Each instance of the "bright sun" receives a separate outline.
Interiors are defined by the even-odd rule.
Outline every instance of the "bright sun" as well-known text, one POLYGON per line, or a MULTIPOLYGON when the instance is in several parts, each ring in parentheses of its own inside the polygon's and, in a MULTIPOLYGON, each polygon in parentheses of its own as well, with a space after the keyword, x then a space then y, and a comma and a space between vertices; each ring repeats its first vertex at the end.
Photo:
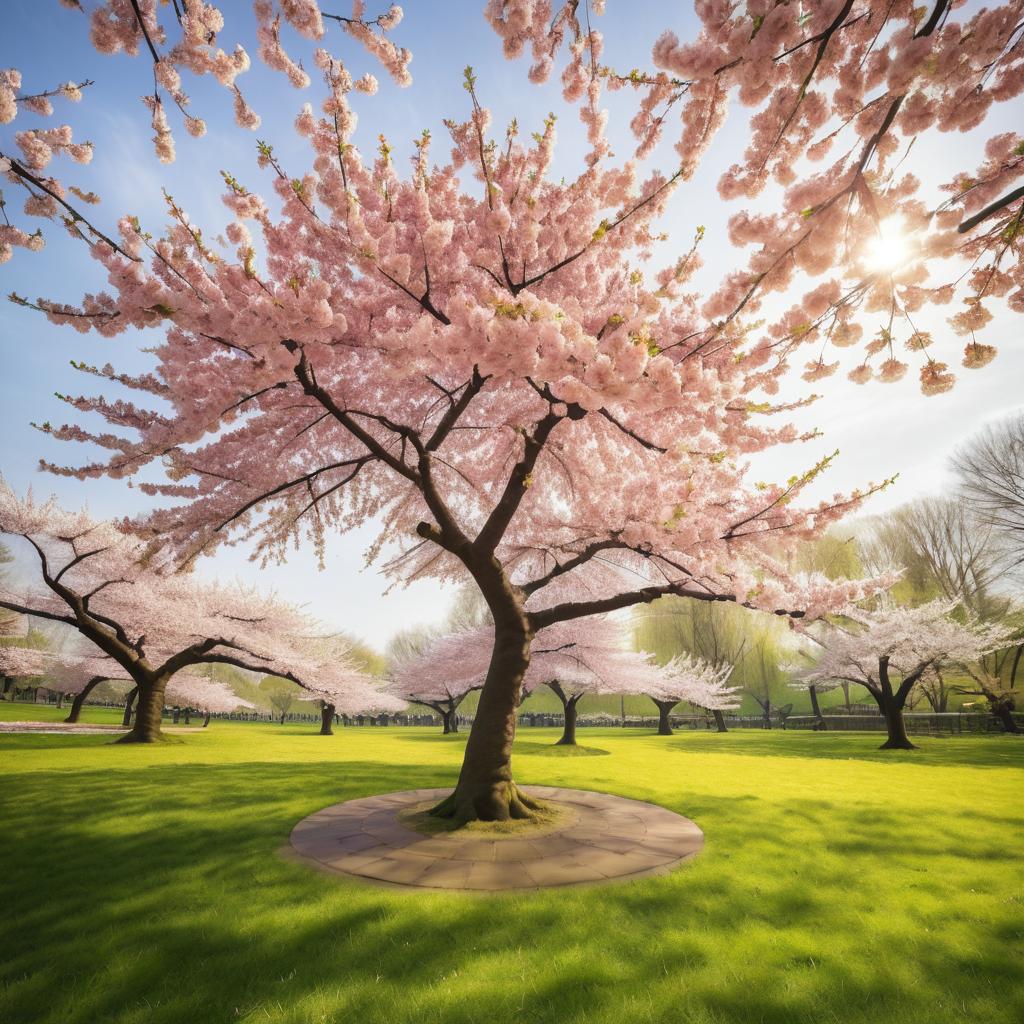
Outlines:
POLYGON ((882 221, 879 226, 878 232, 865 246, 865 262, 872 270, 890 272, 911 260, 913 249, 912 238, 906 233, 903 217, 895 216, 882 221))

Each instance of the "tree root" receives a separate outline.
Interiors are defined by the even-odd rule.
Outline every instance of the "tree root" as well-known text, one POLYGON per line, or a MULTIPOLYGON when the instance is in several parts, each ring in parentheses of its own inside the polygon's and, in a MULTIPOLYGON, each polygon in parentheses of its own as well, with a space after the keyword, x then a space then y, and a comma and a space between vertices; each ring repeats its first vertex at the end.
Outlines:
POLYGON ((919 748, 908 740, 897 740, 889 739, 878 748, 881 750, 915 750, 919 748))
POLYGON ((533 819, 544 806, 518 789, 514 782, 497 783, 474 793, 460 793, 459 787, 428 812, 431 816, 452 820, 461 825, 471 821, 504 821, 533 819))

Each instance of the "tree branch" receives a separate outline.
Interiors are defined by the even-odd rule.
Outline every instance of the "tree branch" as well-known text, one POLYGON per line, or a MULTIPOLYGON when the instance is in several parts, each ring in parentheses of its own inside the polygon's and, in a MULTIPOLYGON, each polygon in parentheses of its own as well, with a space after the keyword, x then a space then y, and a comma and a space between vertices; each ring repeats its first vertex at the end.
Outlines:
MULTIPOLYGON (((687 597, 703 601, 736 602, 735 595, 687 590, 682 584, 674 583, 642 588, 609 597, 587 601, 567 602, 529 613, 530 626, 536 631, 552 624, 586 616, 610 612, 637 604, 646 604, 665 596, 687 597)), ((776 609, 773 614, 795 618, 803 618, 806 613, 801 610, 776 609)), ((751 608, 751 604, 742 601, 741 606, 751 608)))

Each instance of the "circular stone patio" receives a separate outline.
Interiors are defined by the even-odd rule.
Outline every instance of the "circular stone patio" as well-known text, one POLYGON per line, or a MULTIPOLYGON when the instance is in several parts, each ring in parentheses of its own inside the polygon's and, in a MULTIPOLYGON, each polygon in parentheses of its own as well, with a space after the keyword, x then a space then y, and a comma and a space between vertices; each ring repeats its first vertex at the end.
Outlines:
POLYGON ((448 890, 508 890, 601 883, 666 873, 701 850, 704 839, 702 831, 688 819, 659 806, 598 792, 540 786, 523 786, 526 794, 557 806, 564 812, 555 826, 541 827, 530 839, 515 833, 508 836, 426 835, 405 826, 399 819, 400 812, 431 805, 450 793, 450 788, 413 790, 354 800, 328 807, 300 821, 291 833, 291 846, 299 856, 326 870, 384 884, 448 890))

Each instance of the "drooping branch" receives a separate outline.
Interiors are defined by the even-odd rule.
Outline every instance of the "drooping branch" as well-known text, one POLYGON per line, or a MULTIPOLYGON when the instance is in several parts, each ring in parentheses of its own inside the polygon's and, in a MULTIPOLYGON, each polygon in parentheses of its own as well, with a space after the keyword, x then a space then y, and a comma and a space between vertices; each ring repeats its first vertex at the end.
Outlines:
MULTIPOLYGON (((139 258, 131 255, 107 235, 96 227, 83 215, 43 181, 29 171, 14 158, 6 157, 9 163, 9 171, 19 178, 37 188, 50 197, 67 211, 72 221, 86 225, 90 232, 105 243, 110 246, 112 250, 135 263, 142 262, 139 258)), ((5 156, 0 152, 0 157, 5 156)))

